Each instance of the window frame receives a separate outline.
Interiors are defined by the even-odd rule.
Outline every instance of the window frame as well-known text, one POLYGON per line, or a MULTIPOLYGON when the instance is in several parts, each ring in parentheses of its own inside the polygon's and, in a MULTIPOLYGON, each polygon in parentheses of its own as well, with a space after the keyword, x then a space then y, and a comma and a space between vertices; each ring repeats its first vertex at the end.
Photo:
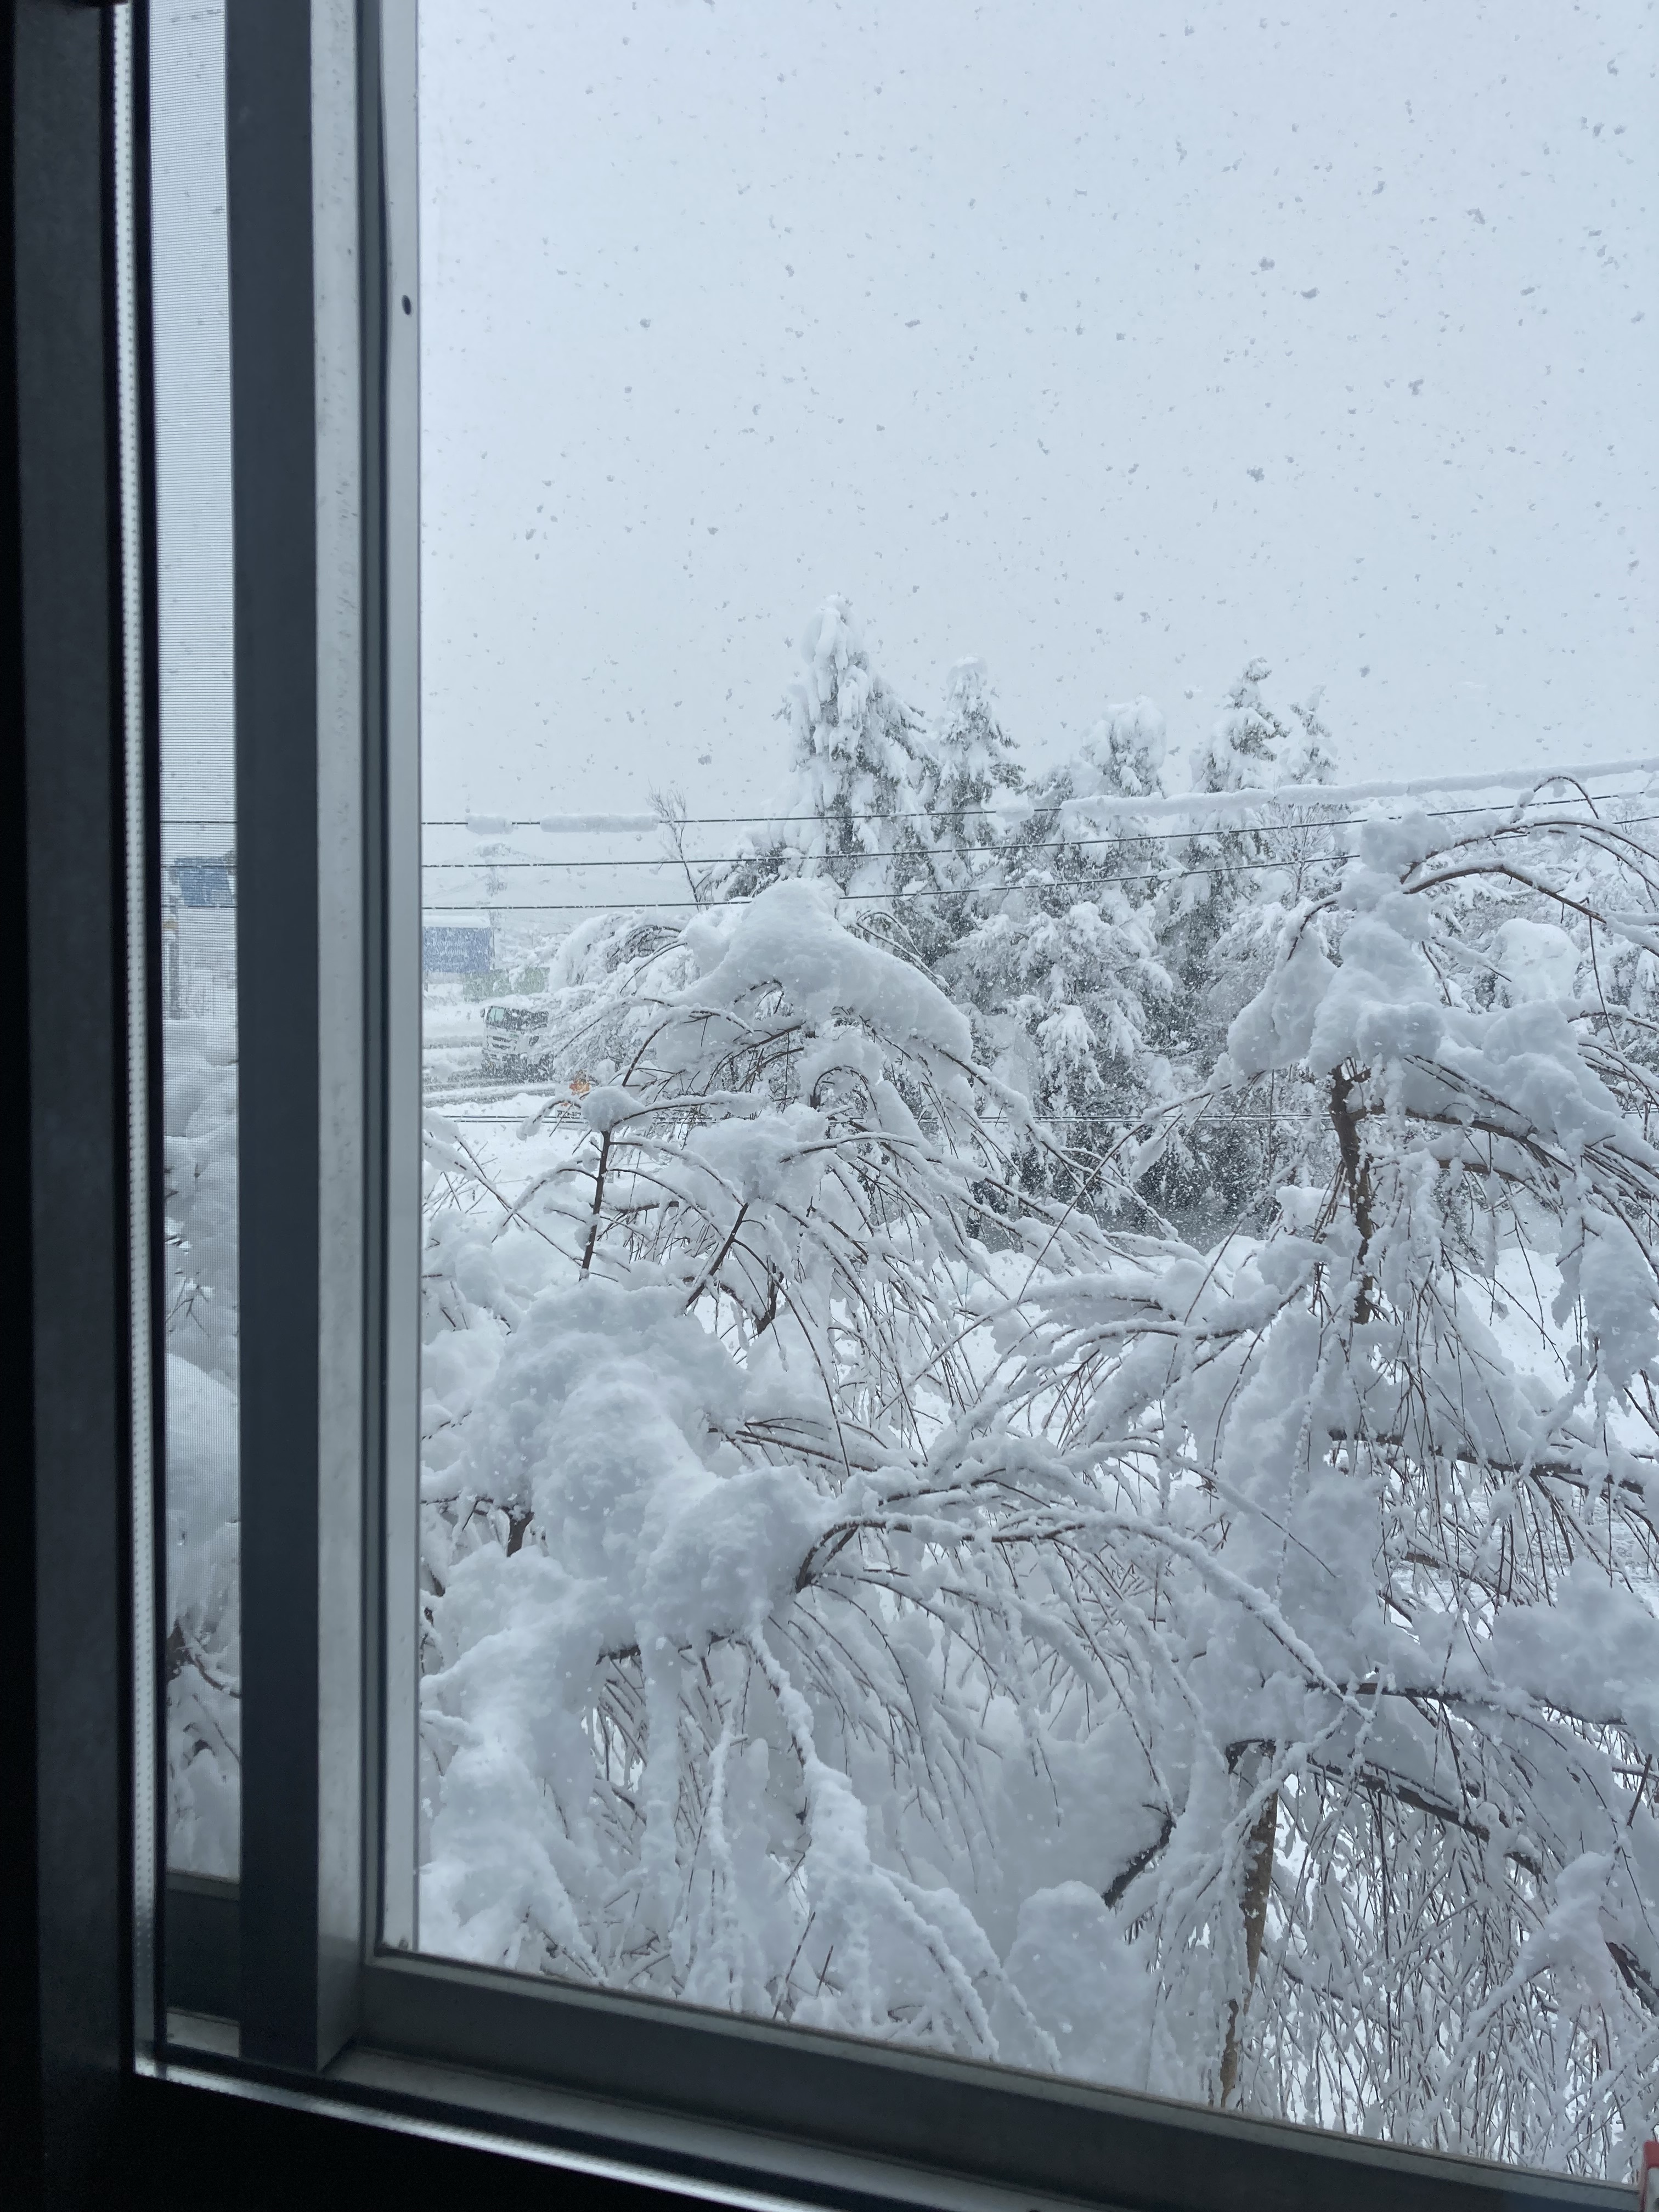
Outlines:
POLYGON ((6 2088, 43 2203, 103 2202, 112 2174, 178 2173, 216 2143, 282 2190, 325 2139, 340 2171, 499 2179, 528 2160, 621 2201, 623 2185, 734 2205, 1152 2206, 1183 2212, 1323 2205, 1462 2212, 1626 2206, 1628 2191, 421 1956, 414 1917, 414 1401, 419 1224, 418 482, 414 0, 226 0, 236 598, 243 1385, 244 1838, 240 1885, 155 1875, 161 1768, 156 1508, 162 1350, 147 1334, 161 1253, 155 519, 146 329, 144 1, 16 0, 4 35, 15 146, 5 231, 15 283, 4 355, 15 404, 1 483, 21 745, 5 753, 0 820, 16 866, 0 873, 27 969, 8 978, 27 1066, 3 1107, 30 1173, 29 1334, 3 1346, 30 1427, 12 1490, 31 1546, 26 1665, 34 1732, 25 1780, 0 1813, 33 1880, 33 1912, 3 1917, 6 2088))

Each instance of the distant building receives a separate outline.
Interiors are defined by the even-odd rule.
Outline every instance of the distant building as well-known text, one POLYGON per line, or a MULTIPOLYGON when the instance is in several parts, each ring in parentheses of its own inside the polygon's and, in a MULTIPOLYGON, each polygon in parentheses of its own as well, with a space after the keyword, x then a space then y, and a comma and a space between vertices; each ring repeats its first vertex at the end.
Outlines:
POLYGON ((216 854, 183 854, 164 862, 161 924, 166 1013, 170 1017, 234 1022, 236 981, 236 859, 234 850, 216 854))
POLYGON ((459 915, 441 924, 425 922, 422 932, 422 969, 428 975, 485 975, 495 972, 494 928, 488 915, 459 915))

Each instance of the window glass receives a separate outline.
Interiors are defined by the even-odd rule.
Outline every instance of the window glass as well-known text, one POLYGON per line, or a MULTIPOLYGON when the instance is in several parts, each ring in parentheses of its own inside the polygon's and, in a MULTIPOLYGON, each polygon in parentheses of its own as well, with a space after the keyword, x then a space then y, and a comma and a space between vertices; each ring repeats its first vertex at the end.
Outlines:
POLYGON ((165 1382, 167 1857, 173 1870, 221 1878, 236 1875, 240 1845, 238 1553, 236 872, 233 726, 233 596, 222 6, 161 0, 149 11, 151 233, 161 771, 161 967, 167 1354, 165 1382))
POLYGON ((424 1108, 420 1946, 429 1953, 1508 2160, 1623 2178, 1650 2115, 1659 2044, 1659 1630, 1656 775, 1653 21, 1645 6, 1114 9, 1017 0, 637 0, 628 9, 422 0, 420 67, 424 1108))

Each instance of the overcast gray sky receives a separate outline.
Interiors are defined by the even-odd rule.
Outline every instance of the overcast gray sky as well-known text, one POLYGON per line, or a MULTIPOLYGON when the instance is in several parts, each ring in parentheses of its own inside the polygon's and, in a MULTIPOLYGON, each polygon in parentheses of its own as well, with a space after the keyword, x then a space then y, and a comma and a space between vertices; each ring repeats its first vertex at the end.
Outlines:
POLYGON ((805 616, 829 590, 851 594, 890 679, 925 706, 958 655, 988 659, 1011 728, 1036 757, 1075 744, 1109 699, 1152 694, 1182 753, 1199 739, 1246 659, 1267 657, 1283 696, 1322 684, 1340 758, 1355 773, 1418 772, 1656 750, 1654 12, 1648 0, 1401 0, 1400 5, 1133 0, 421 0, 426 811, 629 808, 674 781, 704 811, 763 806, 779 780, 781 732, 772 719, 805 616))
MULTIPOLYGON (((956 656, 988 659, 1009 725, 1036 758, 1073 744, 1108 700, 1150 692, 1182 752, 1198 740, 1246 658, 1267 657, 1282 696, 1322 684, 1341 758, 1354 773, 1417 772, 1658 750, 1654 23, 1652 0, 1407 0, 1400 6, 1030 0, 422 0, 427 811, 631 809, 675 781, 707 811, 764 807, 780 770, 776 706, 805 616, 828 590, 851 593, 890 678, 925 706, 956 656)), ((228 811, 231 651, 220 0, 165 0, 154 10, 158 416, 169 807, 228 811)))

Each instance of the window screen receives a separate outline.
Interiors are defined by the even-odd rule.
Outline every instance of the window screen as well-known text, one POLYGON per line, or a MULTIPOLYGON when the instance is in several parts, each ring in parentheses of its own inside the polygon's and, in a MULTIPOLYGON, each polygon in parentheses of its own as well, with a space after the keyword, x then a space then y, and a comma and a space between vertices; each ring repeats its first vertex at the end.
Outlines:
POLYGON ((224 1879, 237 1875, 240 1849, 237 1304, 237 965, 233 671, 233 583, 222 7, 160 0, 149 12, 150 231, 161 787, 161 959, 166 1334, 165 1406, 167 1858, 176 1873, 224 1879))
MULTIPOLYGON (((418 1948, 498 1967, 1415 2143, 1621 2179, 1650 2112, 1659 2013, 1659 1526, 1655 1520, 1656 968, 1652 23, 1645 8, 1139 8, 640 0, 628 9, 422 0, 420 64, 420 433, 423 1184, 418 1948)), ((232 1080, 191 1002, 200 1097, 232 1080)))

